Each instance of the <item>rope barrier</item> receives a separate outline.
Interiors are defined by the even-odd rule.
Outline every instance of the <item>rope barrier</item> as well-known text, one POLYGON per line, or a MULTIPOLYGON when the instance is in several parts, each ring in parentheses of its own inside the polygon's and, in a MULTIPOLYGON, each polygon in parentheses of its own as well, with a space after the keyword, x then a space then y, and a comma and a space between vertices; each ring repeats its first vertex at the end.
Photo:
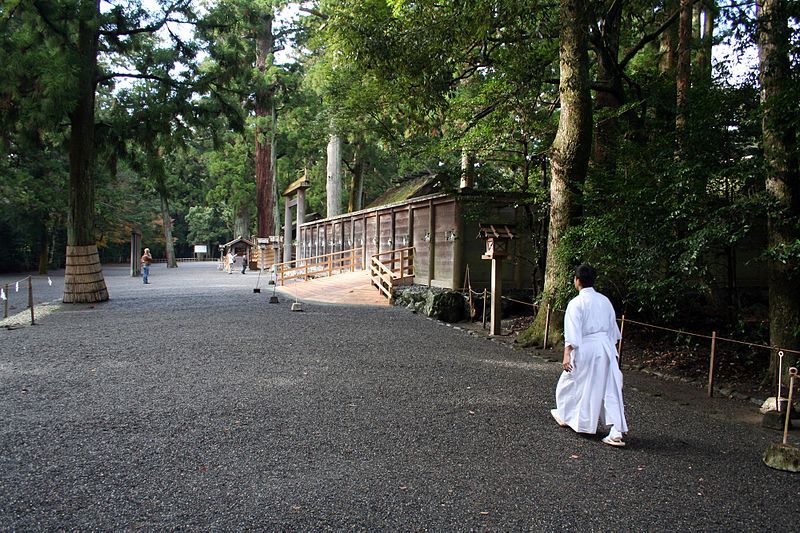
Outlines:
POLYGON ((502 299, 521 304, 530 306, 536 309, 539 307, 537 304, 535 304, 518 300, 504 296, 501 296, 502 299))
POLYGON ((725 341, 747 346, 753 348, 761 348, 778 351, 779 350, 790 353, 800 354, 800 351, 760 344, 721 337, 706 335, 668 328, 631 320, 626 318, 626 323, 632 323, 647 327, 690 336, 697 337, 709 340, 715 339, 717 341, 725 341))
MULTIPOLYGON (((708 335, 670 328, 637 321, 625 317, 625 322, 663 331, 694 337, 711 340, 734 343, 752 348, 758 348, 776 351, 781 350, 786 353, 800 354, 800 350, 795 350, 768 345, 744 341, 712 335, 708 335)), ((539 309, 539 305, 514 299, 502 295, 502 299, 532 307, 534 309, 539 309)), ((550 308, 551 312, 556 311, 566 314, 566 310, 557 308, 550 308)), ((465 287, 462 292, 468 290, 476 295, 482 295, 483 293, 473 291, 465 287)), ((622 318, 617 318, 618 323, 622 318)))

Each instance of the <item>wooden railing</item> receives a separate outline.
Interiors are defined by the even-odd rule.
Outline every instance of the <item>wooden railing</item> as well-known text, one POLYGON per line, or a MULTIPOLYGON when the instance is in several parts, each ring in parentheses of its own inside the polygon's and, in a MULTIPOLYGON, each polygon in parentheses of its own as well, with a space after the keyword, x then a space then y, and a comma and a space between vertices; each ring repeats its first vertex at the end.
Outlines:
POLYGON ((306 280, 313 277, 329 276, 347 271, 351 272, 362 267, 362 248, 356 248, 337 252, 279 263, 275 264, 276 279, 282 286, 287 281, 299 279, 306 280))
POLYGON ((391 301, 392 299, 392 290, 394 286, 407 285, 413 283, 415 273, 414 268, 414 247, 408 247, 379 253, 371 256, 370 265, 370 276, 372 284, 379 289, 379 291, 391 301))

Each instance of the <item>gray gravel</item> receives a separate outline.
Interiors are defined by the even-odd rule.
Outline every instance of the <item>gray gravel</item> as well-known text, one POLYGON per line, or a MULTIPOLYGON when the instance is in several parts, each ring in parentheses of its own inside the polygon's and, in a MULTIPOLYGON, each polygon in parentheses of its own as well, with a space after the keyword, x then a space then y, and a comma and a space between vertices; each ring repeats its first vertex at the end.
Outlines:
POLYGON ((765 468, 759 459, 766 445, 779 439, 778 433, 709 416, 692 408, 633 390, 626 390, 631 432, 628 449, 615 449, 556 426, 549 416, 559 366, 399 309, 306 305, 303 313, 291 313, 288 299, 268 305, 269 289, 254 295, 255 274, 221 274, 209 263, 169 270, 155 265, 150 286, 128 277, 125 267, 105 268, 112 301, 102 304, 65 306, 42 318, 38 325, 0 331, 0 530, 83 529, 238 529, 631 530, 796 530, 800 511, 785 502, 797 500, 799 477, 765 468))

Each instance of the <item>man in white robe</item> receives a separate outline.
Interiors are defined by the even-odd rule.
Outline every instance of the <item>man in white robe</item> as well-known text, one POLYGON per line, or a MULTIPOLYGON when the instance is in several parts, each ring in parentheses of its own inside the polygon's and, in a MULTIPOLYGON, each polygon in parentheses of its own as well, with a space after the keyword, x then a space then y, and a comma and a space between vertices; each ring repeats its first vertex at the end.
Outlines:
POLYGON ((565 345, 562 366, 563 370, 556 389, 556 408, 550 412, 560 426, 568 426, 578 433, 596 433, 599 419, 606 426, 611 426, 609 435, 603 439, 604 443, 614 446, 624 446, 623 436, 628 430, 624 412, 622 389, 623 378, 619 367, 616 343, 621 338, 614 309, 608 298, 594 290, 595 270, 589 264, 577 267, 574 282, 579 293, 567 306, 564 325, 565 345))

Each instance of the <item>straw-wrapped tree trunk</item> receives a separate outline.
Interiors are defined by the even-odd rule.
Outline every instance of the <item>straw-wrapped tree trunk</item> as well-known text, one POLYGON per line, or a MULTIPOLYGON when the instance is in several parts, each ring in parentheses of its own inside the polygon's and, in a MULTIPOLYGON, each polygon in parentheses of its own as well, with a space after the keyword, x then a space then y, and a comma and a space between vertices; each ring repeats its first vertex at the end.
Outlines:
POLYGON ((65 284, 63 299, 64 303, 87 303, 105 301, 109 296, 102 272, 94 234, 94 187, 93 178, 95 85, 97 64, 99 9, 99 0, 80 2, 79 9, 76 73, 76 101, 69 118, 71 127, 69 148, 70 170, 70 184, 67 237, 65 284))

